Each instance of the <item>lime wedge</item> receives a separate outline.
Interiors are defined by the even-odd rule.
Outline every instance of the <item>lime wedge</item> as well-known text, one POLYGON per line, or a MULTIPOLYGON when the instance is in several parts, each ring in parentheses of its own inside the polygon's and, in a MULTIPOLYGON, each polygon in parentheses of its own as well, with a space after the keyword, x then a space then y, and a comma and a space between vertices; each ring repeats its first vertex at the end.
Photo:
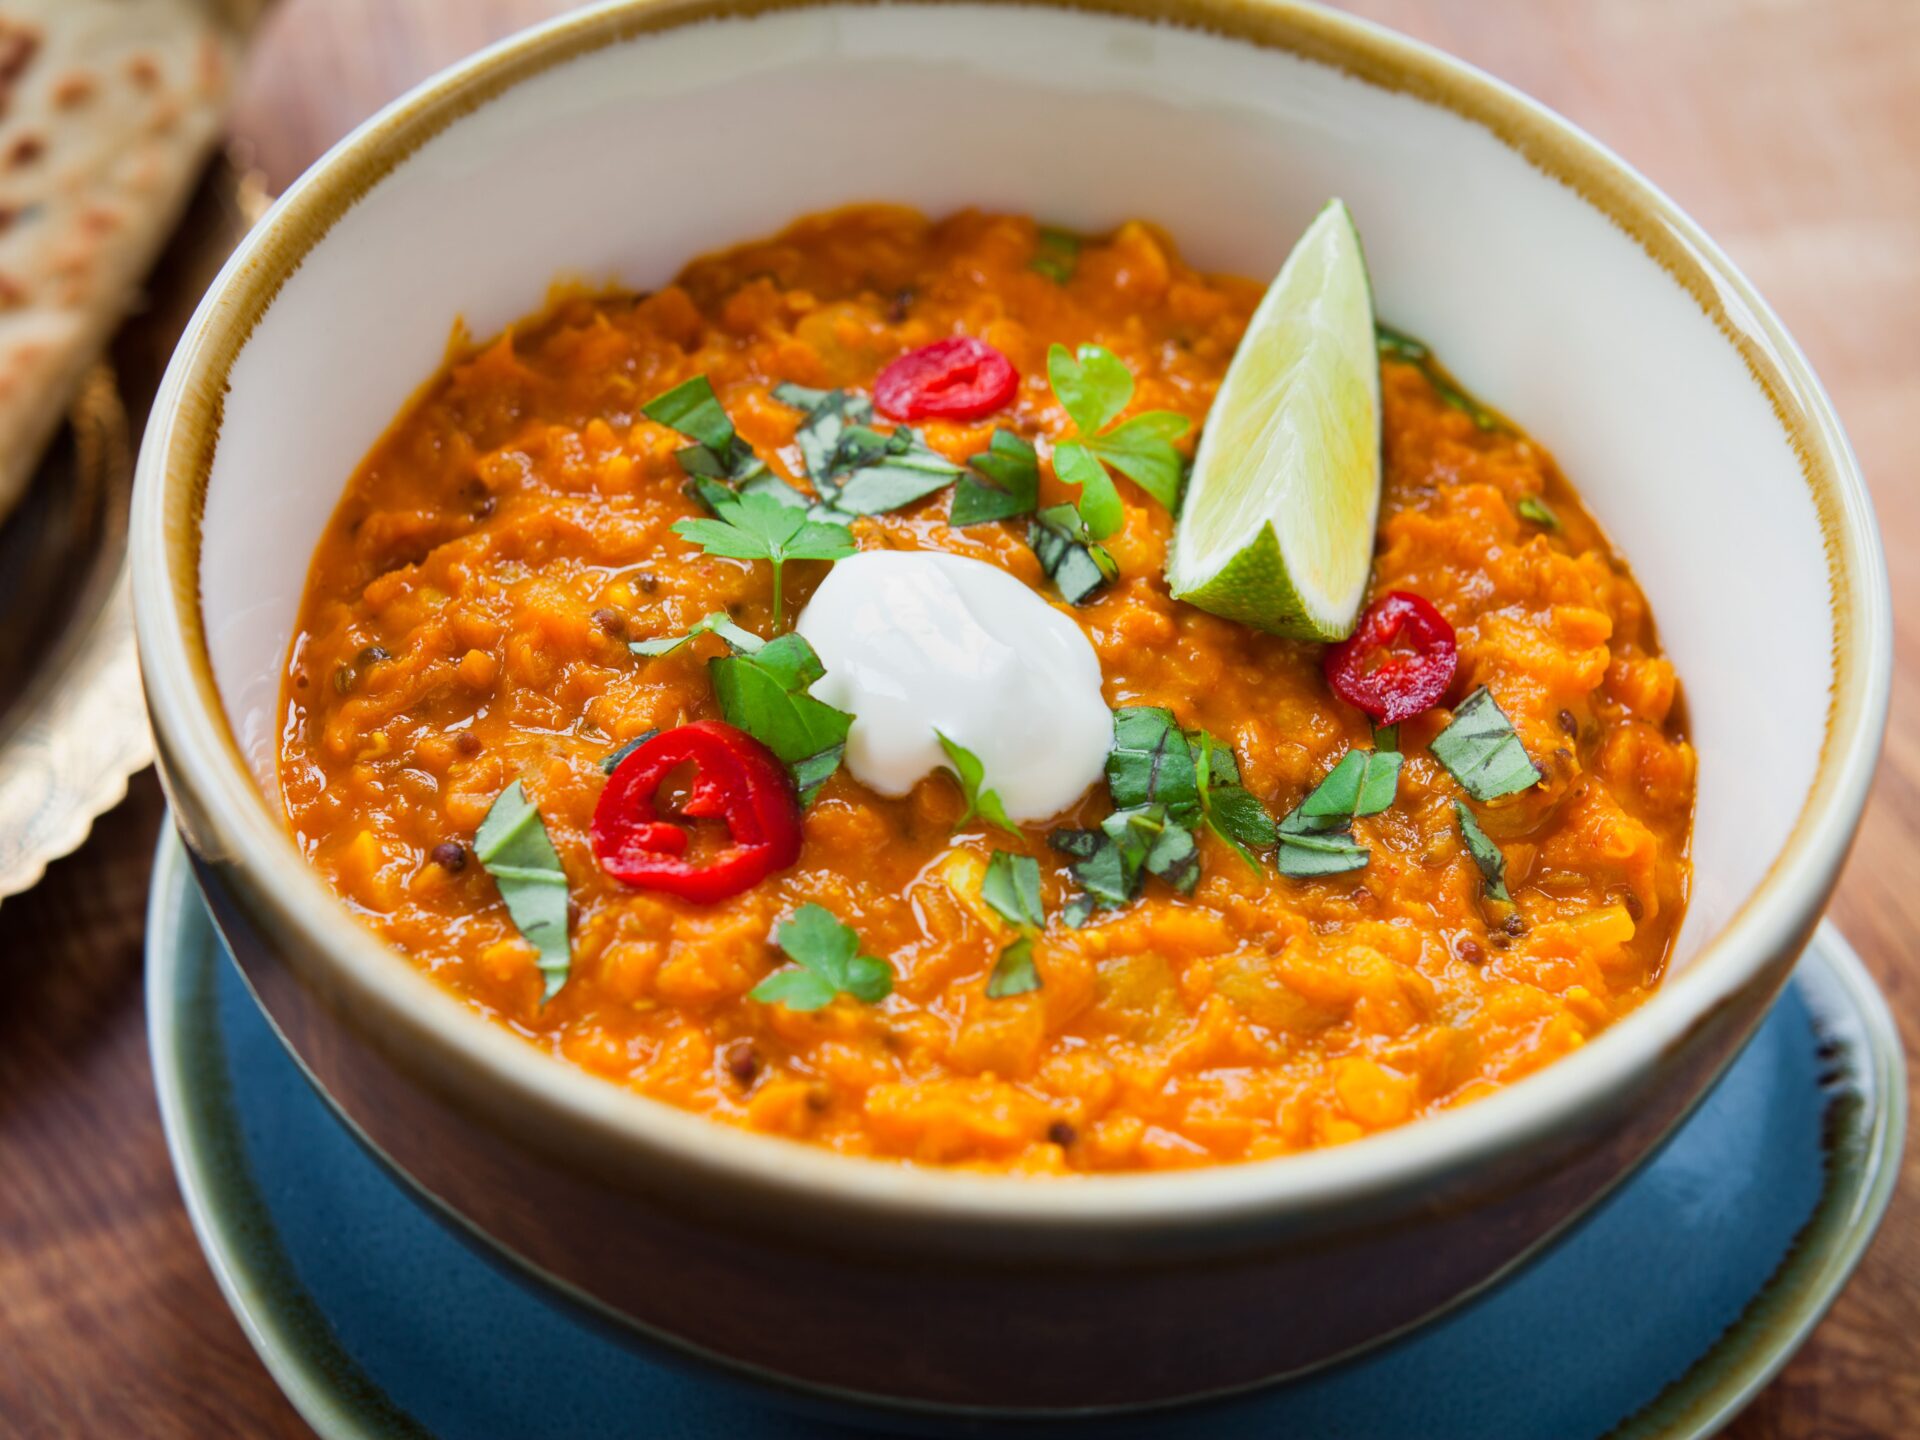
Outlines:
POLYGON ((1212 613, 1292 638, 1329 641, 1347 636, 1366 592, 1381 488, 1381 400, 1371 289, 1358 231, 1344 203, 1329 201, 1300 239, 1256 311, 1228 369, 1203 431, 1168 562, 1171 594, 1212 613))

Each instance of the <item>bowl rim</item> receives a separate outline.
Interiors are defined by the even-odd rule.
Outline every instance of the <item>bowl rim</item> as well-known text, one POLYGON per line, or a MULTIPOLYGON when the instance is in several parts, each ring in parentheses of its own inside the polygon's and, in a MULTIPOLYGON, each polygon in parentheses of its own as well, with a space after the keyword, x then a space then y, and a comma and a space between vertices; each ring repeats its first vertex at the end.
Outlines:
POLYGON ((1885 723, 1891 675, 1891 608, 1885 564, 1864 479, 1826 394, 1783 325, 1716 245, 1649 181, 1574 125, 1484 72, 1375 24, 1292 0, 910 0, 896 10, 996 4, 1167 24, 1307 60, 1475 122, 1545 175, 1568 186, 1663 267, 1739 354, 1794 449, 1820 519, 1828 562, 1835 674, 1816 777, 1784 846, 1726 924, 1642 1006, 1571 1055, 1473 1104, 1332 1149, 1189 1170, 1084 1176, 1069 1184, 873 1161, 716 1122, 557 1062, 445 991, 354 920, 302 858, 238 747, 213 680, 199 605, 200 523, 230 369, 287 278, 346 211, 443 129, 537 75, 603 48, 707 21, 881 2, 877 0, 609 0, 520 32, 433 76, 356 128, 301 177, 245 239, 204 297, 168 368, 140 454, 132 536, 140 654, 150 711, 174 800, 194 838, 234 883, 235 897, 264 928, 297 940, 279 948, 300 979, 389 1041, 380 1048, 416 1077, 459 1075, 460 1087, 433 1086, 472 1117, 497 1129, 510 1111, 542 1118, 519 1137, 621 1173, 643 1164, 880 1214, 964 1224, 1073 1228, 1190 1225, 1320 1207, 1425 1181, 1534 1143, 1627 1090, 1804 939, 1825 903, 1865 802, 1885 723))

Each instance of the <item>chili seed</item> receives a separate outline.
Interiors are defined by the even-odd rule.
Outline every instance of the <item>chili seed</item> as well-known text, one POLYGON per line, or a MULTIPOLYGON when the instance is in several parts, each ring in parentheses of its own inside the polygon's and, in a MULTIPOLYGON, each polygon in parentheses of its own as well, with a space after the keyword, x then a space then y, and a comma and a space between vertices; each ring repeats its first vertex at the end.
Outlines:
POLYGON ((451 874, 456 874, 465 868, 467 856, 466 848, 457 842, 445 841, 435 846, 430 855, 430 859, 451 874))
POLYGON ((723 1062, 730 1077, 742 1087, 750 1086, 758 1073, 760 1061, 753 1043, 747 1040, 739 1040, 728 1046, 723 1055, 723 1062))
POLYGON ((1574 737, 1578 735, 1578 722, 1570 709, 1563 708, 1558 712, 1557 719, 1560 727, 1567 736, 1574 737))
POLYGON ((1063 1149, 1069 1148, 1077 1141, 1077 1131, 1073 1125, 1062 1120, 1053 1122, 1048 1128, 1047 1137, 1050 1142, 1063 1149))
POLYGON ((351 666, 343 665, 336 668, 333 673, 333 684, 336 691, 343 695, 349 693, 355 684, 357 677, 355 670, 351 666))
POLYGON ((383 647, 376 644, 365 647, 356 654, 355 663, 359 666, 367 666, 382 663, 392 659, 392 654, 383 647))
POLYGON ((454 741, 455 748, 462 755, 470 758, 479 754, 483 747, 478 737, 469 730, 462 730, 457 735, 454 741))
POLYGON ((1524 934, 1527 928, 1525 922, 1518 913, 1513 913, 1506 916, 1502 927, 1508 935, 1517 936, 1524 934))
POLYGON ((1470 937, 1462 937, 1455 948, 1458 958, 1470 964, 1480 964, 1485 958, 1485 952, 1481 946, 1470 937))
POLYGON ((1488 941, 1496 949, 1504 951, 1510 947, 1511 941, 1507 935, 1498 932, 1489 934, 1488 941))
POLYGON ((613 608, 603 607, 592 611, 591 618, 601 631, 614 638, 624 638, 628 630, 624 617, 613 608))
POLYGON ((634 583, 640 588, 643 593, 651 595, 657 592, 660 583, 658 577, 648 572, 640 572, 634 578, 634 583))

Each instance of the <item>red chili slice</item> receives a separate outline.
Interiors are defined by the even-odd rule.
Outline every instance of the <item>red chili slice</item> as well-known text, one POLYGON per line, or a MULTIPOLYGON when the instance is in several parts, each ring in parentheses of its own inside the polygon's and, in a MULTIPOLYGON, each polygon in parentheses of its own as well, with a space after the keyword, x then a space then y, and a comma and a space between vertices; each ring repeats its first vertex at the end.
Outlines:
POLYGON ((801 809, 788 771, 766 747, 742 730, 718 721, 700 721, 666 731, 634 750, 615 768, 596 807, 591 826, 591 848, 604 870, 622 883, 672 894, 700 903, 713 903, 740 892, 798 859, 801 842, 801 809), (729 834, 729 844, 699 865, 685 859, 689 830, 660 816, 654 805, 659 788, 677 768, 691 764, 693 773, 680 816, 721 820, 729 834))
POLYGON ((1397 591, 1382 595, 1362 614, 1351 637, 1326 651, 1323 664, 1326 680, 1337 695, 1383 724, 1396 724, 1429 709, 1440 699, 1453 679, 1457 665, 1456 635, 1451 625, 1429 601, 1414 593, 1397 591))
POLYGON ((934 418, 976 420, 1000 410, 1015 398, 1020 376, 1004 353, 978 339, 957 335, 922 347, 899 357, 880 373, 873 390, 876 407, 887 417, 901 422, 934 418))

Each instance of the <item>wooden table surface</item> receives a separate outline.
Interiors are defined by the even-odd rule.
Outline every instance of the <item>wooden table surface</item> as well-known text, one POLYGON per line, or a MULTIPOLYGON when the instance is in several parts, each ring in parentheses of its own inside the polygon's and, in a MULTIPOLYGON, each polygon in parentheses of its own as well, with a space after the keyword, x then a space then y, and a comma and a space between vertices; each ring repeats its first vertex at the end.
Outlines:
MULTIPOLYGON (((1530 0, 1358 0, 1349 7, 1462 55, 1558 109, 1627 157, 1706 225, 1782 313, 1831 391, 1876 493, 1899 613, 1920 611, 1920 54, 1920 2, 1910 0, 1593 0, 1579 7, 1530 0)), ((218 1295, 176 1195, 149 1080, 140 986, 142 923, 148 862, 163 812, 157 785, 146 775, 79 854, 55 865, 39 889, 0 908, 0 1433, 8 1436, 281 1437, 307 1433, 254 1356, 218 1295)), ((567 7, 563 0, 284 0, 261 34, 233 132, 278 189, 353 123, 419 77, 515 27, 567 7)), ((1920 1148, 1914 1149, 1886 1225, 1855 1280, 1808 1345, 1728 1433, 1743 1438, 1920 1436, 1920 1148)), ((1891 997, 1911 1054, 1920 1044, 1920 633, 1898 636, 1893 723, 1873 802, 1833 911, 1891 997)))

